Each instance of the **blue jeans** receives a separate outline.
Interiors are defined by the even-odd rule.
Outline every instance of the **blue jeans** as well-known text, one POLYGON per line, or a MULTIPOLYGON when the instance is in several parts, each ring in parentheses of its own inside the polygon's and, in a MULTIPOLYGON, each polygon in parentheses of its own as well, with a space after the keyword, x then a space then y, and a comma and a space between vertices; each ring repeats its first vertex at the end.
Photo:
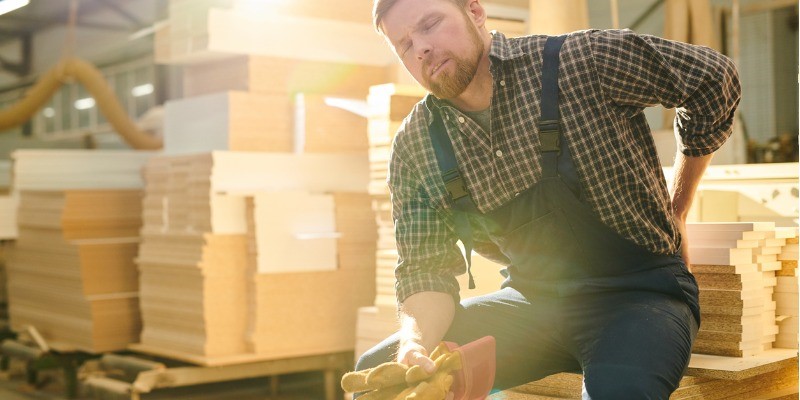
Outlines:
MULTIPOLYGON (((493 293, 465 300, 457 308, 454 320, 444 340, 464 344, 487 335, 495 336, 497 344, 497 365, 495 389, 506 389, 561 372, 584 372, 584 389, 593 400, 666 399, 677 387, 688 365, 692 344, 698 330, 698 324, 686 302, 668 294, 646 290, 592 290, 587 294, 558 290, 526 296, 510 286, 493 293)), ((398 334, 394 334, 364 354, 355 366, 357 370, 367 369, 395 359, 399 340, 398 334)))

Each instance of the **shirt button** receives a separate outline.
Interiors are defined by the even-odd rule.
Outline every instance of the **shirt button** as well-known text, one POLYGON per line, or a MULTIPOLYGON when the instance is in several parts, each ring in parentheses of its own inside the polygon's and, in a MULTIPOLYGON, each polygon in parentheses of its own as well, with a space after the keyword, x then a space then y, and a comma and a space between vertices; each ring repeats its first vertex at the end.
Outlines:
POLYGON ((446 120, 448 120, 449 122, 450 118, 449 114, 446 114, 445 116, 446 120))
POLYGON ((517 197, 520 195, 519 191, 518 193, 517 191, 514 196, 517 197))
POLYGON ((464 123, 465 122, 465 118, 463 116, 459 116, 458 119, 458 120, 460 123, 464 123))
POLYGON ((501 150, 497 150, 495 154, 496 154, 497 157, 501 157, 503 156, 503 152, 501 150))
POLYGON ((506 81, 502 80, 498 83, 500 83, 500 85, 504 87, 505 86, 505 82, 506 81))

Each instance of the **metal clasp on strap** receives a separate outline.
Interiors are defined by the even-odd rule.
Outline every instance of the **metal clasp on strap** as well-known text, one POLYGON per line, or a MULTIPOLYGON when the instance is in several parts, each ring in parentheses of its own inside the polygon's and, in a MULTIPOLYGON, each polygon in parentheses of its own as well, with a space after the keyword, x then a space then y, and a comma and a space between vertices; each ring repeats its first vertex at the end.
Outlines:
POLYGON ((468 195, 463 179, 459 173, 458 169, 452 169, 444 172, 442 176, 447 190, 450 196, 452 201, 456 201, 468 195))
POLYGON ((560 123, 556 120, 543 120, 545 121, 540 121, 538 125, 542 152, 560 152, 560 123))

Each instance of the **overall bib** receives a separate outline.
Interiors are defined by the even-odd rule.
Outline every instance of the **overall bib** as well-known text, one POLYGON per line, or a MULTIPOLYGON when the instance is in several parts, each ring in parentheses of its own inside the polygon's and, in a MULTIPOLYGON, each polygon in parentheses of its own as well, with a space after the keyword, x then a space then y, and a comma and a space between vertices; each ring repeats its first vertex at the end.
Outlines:
MULTIPOLYGON (((496 388, 508 388, 561 371, 584 371, 584 399, 666 399, 676 387, 688 363, 691 346, 699 325, 698 287, 679 255, 654 254, 626 239, 604 224, 580 198, 580 186, 569 150, 561 135, 558 120, 558 80, 559 52, 566 36, 548 38, 544 52, 541 109, 539 124, 543 175, 540 181, 508 203, 486 214, 479 213, 463 185, 452 146, 439 115, 435 113, 430 132, 438 163, 453 204, 456 232, 465 247, 468 266, 472 244, 472 229, 482 229, 510 261, 510 266, 501 272, 506 278, 499 292, 466 300, 457 307, 455 319, 445 339, 464 344, 485 335, 494 335, 498 346, 496 388)), ((366 354, 358 364, 365 369, 396 347, 397 336, 393 336, 366 354)))

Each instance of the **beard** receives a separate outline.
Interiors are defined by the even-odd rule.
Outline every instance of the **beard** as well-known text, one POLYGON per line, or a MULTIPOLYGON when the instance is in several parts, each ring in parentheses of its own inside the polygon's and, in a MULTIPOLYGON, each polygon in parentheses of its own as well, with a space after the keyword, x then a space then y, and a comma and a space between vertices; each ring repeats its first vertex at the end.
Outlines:
MULTIPOLYGON (((462 57, 448 50, 443 57, 455 63, 455 67, 453 72, 446 71, 442 70, 434 80, 428 75, 423 75, 423 83, 433 95, 440 99, 451 99, 456 97, 463 93, 473 79, 478 68, 478 64, 484 53, 484 45, 477 28, 467 19, 467 26, 470 34, 469 38, 472 45, 472 51, 462 57)), ((426 62, 424 66, 423 70, 429 70, 431 66, 430 62, 426 62)))

